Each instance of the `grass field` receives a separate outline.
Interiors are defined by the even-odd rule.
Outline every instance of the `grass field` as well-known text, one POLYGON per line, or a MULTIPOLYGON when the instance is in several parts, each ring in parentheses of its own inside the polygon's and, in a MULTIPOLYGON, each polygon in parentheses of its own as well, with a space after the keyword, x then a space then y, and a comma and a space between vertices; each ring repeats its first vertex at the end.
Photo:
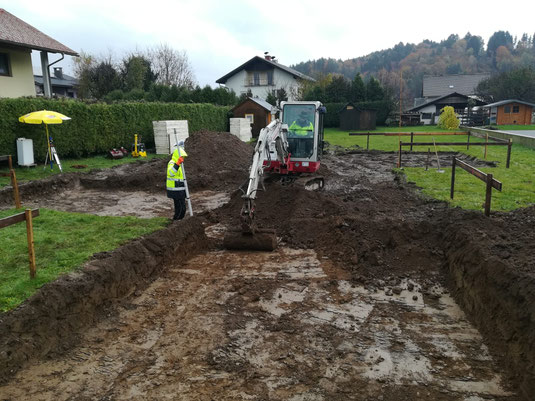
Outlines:
POLYGON ((495 125, 491 127, 494 128, 498 130, 506 131, 511 130, 535 130, 535 125, 495 125))
MULTIPOLYGON (((505 165, 507 146, 488 146, 487 160, 498 161, 498 167, 480 168, 484 172, 493 174, 494 178, 502 182, 503 188, 501 193, 493 189, 492 204, 492 210, 507 211, 535 204, 535 150, 519 145, 512 145, 511 168, 506 169, 505 165)), ((444 173, 438 173, 433 169, 427 171, 423 168, 404 168, 395 170, 406 175, 407 181, 415 183, 425 195, 448 202, 453 206, 459 206, 466 209, 482 210, 485 194, 485 183, 461 169, 456 169, 456 184, 455 197, 452 202, 449 197, 451 178, 451 168, 443 166, 444 173)), ((330 144, 346 147, 357 145, 366 149, 366 136, 349 136, 348 132, 335 129, 325 129, 325 138, 330 144)), ((398 151, 399 137, 370 137, 370 150, 398 151)), ((438 151, 456 151, 464 153, 483 159, 484 147, 472 147, 467 151, 465 147, 447 146, 439 146, 438 151)), ((437 142, 466 142, 466 136, 438 136, 434 137, 437 142)), ((424 127, 404 127, 400 130, 385 129, 380 129, 372 132, 423 132, 415 129, 424 127)), ((432 142, 432 136, 418 136, 418 141, 432 142)), ((415 147, 413 151, 427 151, 427 147, 415 147)), ((410 136, 401 137, 402 142, 410 142, 410 136)), ((471 137, 470 142, 483 141, 482 139, 471 137)))
MULTIPOLYGON (((166 218, 141 219, 133 217, 103 217, 89 214, 71 213, 40 209, 40 216, 33 219, 37 271, 35 279, 30 280, 26 231, 26 226, 24 222, 0 229, 0 278, 0 312, 12 309, 34 293, 42 285, 55 279, 60 275, 77 269, 95 253, 111 250, 130 240, 162 228, 168 223, 166 218)), ((16 213, 15 209, 0 211, 0 219, 16 213)))
MULTIPOLYGON (((122 164, 148 160, 155 158, 170 157, 167 155, 148 154, 146 158, 133 158, 129 156, 122 159, 115 160, 102 156, 95 156, 86 158, 74 159, 60 159, 64 172, 86 172, 98 168, 108 168, 122 164), (76 168, 72 166, 85 167, 81 168, 76 168)), ((52 171, 49 166, 43 168, 44 164, 39 164, 35 167, 19 167, 15 166, 17 181, 20 182, 45 178, 60 173, 58 167, 54 164, 52 171)), ((6 162, 0 166, 0 188, 10 184, 9 170, 6 162)))

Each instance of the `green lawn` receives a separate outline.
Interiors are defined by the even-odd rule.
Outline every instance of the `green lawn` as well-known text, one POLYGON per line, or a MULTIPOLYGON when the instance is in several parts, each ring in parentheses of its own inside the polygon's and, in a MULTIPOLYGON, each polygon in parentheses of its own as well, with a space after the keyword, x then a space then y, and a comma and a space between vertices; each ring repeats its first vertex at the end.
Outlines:
MULTIPOLYGON (((30 296, 42 285, 55 279, 60 275, 77 269, 95 253, 112 250, 132 239, 162 228, 168 223, 166 218, 143 219, 132 217, 104 217, 86 214, 62 212, 44 209, 40 209, 40 216, 33 219, 37 271, 35 279, 30 281, 26 232, 26 226, 24 222, 0 229, 0 277, 0 310, 5 311, 13 308, 30 296)), ((0 218, 15 214, 16 210, 0 211, 0 218)))
POLYGON ((493 125, 492 128, 494 128, 498 130, 506 130, 504 131, 513 130, 535 130, 535 125, 493 125))
MULTIPOLYGON (((493 174, 494 178, 502 182, 503 188, 501 193, 493 189, 492 210, 509 211, 520 207, 524 207, 535 204, 535 150, 516 144, 512 147, 511 165, 509 169, 505 168, 507 146, 488 146, 487 160, 498 161, 498 167, 480 168, 484 172, 493 174)), ((413 182, 422 189, 422 193, 433 198, 450 202, 451 206, 458 206, 468 209, 482 210, 485 193, 485 183, 461 169, 456 168, 456 187, 454 200, 450 201, 449 196, 451 177, 451 168, 443 166, 444 173, 437 173, 435 168, 425 172, 424 166, 420 168, 405 168, 396 170, 406 175, 407 181, 413 182)), ((331 144, 346 147, 357 145, 366 149, 366 136, 349 136, 348 132, 335 129, 325 129, 325 140, 331 144)), ((380 137, 370 137, 370 150, 398 151, 398 137, 380 137)), ((439 146, 438 151, 456 151, 464 153, 483 159, 484 147, 472 147, 467 151, 465 147, 439 146)), ((466 142, 466 136, 438 136, 434 137, 437 142, 443 141, 452 142, 466 142)), ((418 136, 416 141, 432 142, 432 136, 418 136)), ((426 127, 402 127, 403 132, 417 132, 416 128, 428 128, 426 127)), ((414 151, 427 151, 428 146, 423 147, 414 147, 414 151)), ((410 137, 402 136, 401 141, 410 143, 410 137)), ((483 141, 482 139, 471 137, 470 142, 483 141)), ((383 132, 398 132, 388 127, 383 132)), ((408 147, 403 149, 408 152, 408 147)))
MULTIPOLYGON (((146 158, 135 158, 128 156, 122 159, 115 160, 102 156, 95 156, 86 158, 74 159, 60 159, 64 172, 87 172, 92 169, 101 168, 108 168, 126 163, 141 162, 156 158, 168 158, 168 155, 164 155, 148 154, 146 158), (87 166, 82 168, 76 168, 71 166, 83 167, 87 166)), ((20 182, 45 178, 60 173, 59 168, 54 164, 52 171, 48 165, 45 169, 43 162, 34 167, 30 168, 26 167, 17 167, 14 162, 17 181, 20 182)), ((6 162, 1 164, 0 171, 0 188, 7 185, 10 185, 9 170, 6 162)))

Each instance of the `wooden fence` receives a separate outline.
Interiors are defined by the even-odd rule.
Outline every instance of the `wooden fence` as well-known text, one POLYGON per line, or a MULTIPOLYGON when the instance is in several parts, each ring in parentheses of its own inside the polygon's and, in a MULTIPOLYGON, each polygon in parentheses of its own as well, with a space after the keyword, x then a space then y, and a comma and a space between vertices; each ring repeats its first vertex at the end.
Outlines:
POLYGON ((485 212, 485 216, 490 216, 492 188, 494 188, 501 192, 502 188, 502 184, 499 180, 494 179, 492 174, 488 174, 483 172, 472 166, 460 160, 453 156, 452 161, 452 172, 451 181, 450 198, 453 199, 454 198, 455 176, 455 169, 457 165, 482 181, 486 182, 485 212))
POLYGON ((33 218, 39 216, 39 209, 32 210, 27 208, 24 213, 21 213, 0 219, 0 229, 26 220, 26 224, 28 247, 29 258, 30 272, 30 278, 34 279, 36 272, 36 266, 34 245, 33 226, 33 218))
POLYGON ((18 209, 22 208, 21 207, 18 185, 15 171, 13 168, 12 160, 12 156, 10 155, 0 155, 0 162, 3 161, 7 161, 8 163, 10 174, 11 182, 12 188, 13 186, 13 191, 15 206, 18 209))

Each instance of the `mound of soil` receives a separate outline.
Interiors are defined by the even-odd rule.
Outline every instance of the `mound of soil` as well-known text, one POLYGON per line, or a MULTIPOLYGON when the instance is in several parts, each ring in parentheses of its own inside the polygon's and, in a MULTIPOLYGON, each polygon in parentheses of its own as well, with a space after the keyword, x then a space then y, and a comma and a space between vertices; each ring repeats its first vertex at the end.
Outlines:
POLYGON ((219 132, 202 131, 191 134, 185 143, 185 149, 188 154, 186 161, 186 167, 188 182, 192 189, 205 189, 231 191, 237 188, 247 179, 248 170, 251 163, 253 148, 248 144, 243 142, 237 137, 226 132, 219 132))

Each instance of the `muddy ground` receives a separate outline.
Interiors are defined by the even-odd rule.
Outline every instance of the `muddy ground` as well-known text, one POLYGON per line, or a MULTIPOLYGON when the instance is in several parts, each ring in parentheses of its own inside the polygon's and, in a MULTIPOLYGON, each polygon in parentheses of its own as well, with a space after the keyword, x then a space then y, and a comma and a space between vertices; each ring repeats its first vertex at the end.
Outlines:
MULTIPOLYGON (((251 400, 504 400, 531 399, 535 342, 530 332, 532 323, 535 263, 533 250, 535 211, 534 207, 486 219, 481 213, 448 208, 446 204, 419 197, 416 190, 390 171, 397 160, 393 153, 330 150, 320 170, 327 182, 323 192, 312 192, 267 178, 267 191, 260 194, 257 205, 259 225, 277 230, 279 245, 277 252, 230 252, 222 249, 222 236, 227 227, 237 226, 241 200, 236 189, 246 177, 251 148, 226 134, 207 133, 192 136, 185 145, 190 157, 185 165, 191 181, 193 206, 209 240, 199 255, 183 262, 170 262, 160 277, 147 287, 106 307, 106 313, 91 327, 76 335, 76 346, 51 350, 45 358, 34 359, 0 388, 1 399, 118 400, 122 399, 251 400), (493 303, 493 286, 480 286, 482 263, 502 266, 504 271, 493 270, 497 294, 512 305, 498 305, 486 315, 483 299, 493 303), (520 297, 507 297, 509 288, 513 286, 520 297), (506 272, 517 274, 513 284, 506 272), (500 326, 493 319, 506 320, 500 326)), ((30 201, 43 207, 110 215, 171 216, 171 202, 162 194, 166 160, 74 176, 45 197, 26 189, 30 201)), ((404 155, 405 165, 424 166, 427 154, 404 155)), ((452 155, 440 155, 446 166, 452 155)))

